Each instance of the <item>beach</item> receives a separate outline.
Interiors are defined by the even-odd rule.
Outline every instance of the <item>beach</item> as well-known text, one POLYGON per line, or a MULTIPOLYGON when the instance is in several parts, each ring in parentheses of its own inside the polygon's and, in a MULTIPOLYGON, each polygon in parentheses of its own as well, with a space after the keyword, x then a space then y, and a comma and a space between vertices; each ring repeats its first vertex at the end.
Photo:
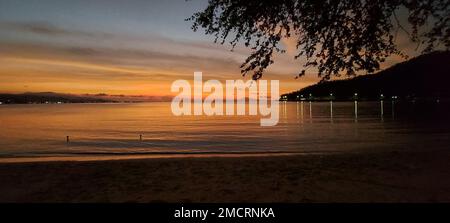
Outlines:
POLYGON ((186 202, 362 202, 450 202, 450 152, 441 148, 440 150, 364 152, 294 155, 279 154, 258 156, 222 156, 122 159, 116 160, 58 161, 0 163, 0 202, 186 202))

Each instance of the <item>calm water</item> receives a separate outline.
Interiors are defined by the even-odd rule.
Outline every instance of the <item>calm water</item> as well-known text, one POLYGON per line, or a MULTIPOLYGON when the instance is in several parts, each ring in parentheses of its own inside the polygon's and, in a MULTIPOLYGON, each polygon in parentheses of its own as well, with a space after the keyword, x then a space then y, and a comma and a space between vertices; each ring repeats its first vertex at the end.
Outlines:
POLYGON ((356 116, 354 102, 334 102, 331 109, 330 102, 280 103, 280 120, 278 125, 273 127, 260 127, 258 116, 173 116, 170 110, 170 103, 106 104, 4 105, 0 105, 0 156, 54 156, 72 154, 108 154, 175 153, 240 152, 265 152, 269 151, 292 152, 336 152, 353 150, 368 151, 387 149, 422 149, 447 148, 450 144, 450 130, 447 111, 442 104, 420 105, 411 103, 397 104, 392 107, 391 102, 384 102, 382 112, 380 102, 359 102, 356 116), (66 135, 70 135, 71 143, 66 143, 66 135), (143 134, 143 141, 139 141, 139 134, 143 134))

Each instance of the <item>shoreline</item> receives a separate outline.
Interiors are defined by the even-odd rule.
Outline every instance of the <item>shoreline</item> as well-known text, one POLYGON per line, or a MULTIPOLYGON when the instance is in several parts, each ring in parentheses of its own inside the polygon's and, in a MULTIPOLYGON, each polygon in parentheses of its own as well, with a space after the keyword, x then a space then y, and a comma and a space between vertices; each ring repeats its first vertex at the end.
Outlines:
POLYGON ((278 156, 283 156, 320 155, 339 153, 337 152, 296 152, 274 151, 264 151, 260 152, 232 152, 228 153, 224 152, 201 152, 197 153, 193 152, 159 153, 149 153, 127 154, 119 153, 121 154, 103 153, 70 154, 66 154, 59 156, 54 155, 52 156, 0 156, 0 164, 9 163, 29 163, 52 162, 74 162, 103 161, 126 160, 135 160, 158 159, 194 158, 216 158, 214 157, 223 158, 255 157, 278 156))
POLYGON ((318 202, 450 202, 450 151, 442 149, 423 151, 395 151, 352 153, 269 156, 225 157, 194 157, 176 158, 112 160, 77 162, 70 161, 50 162, 0 163, 0 202, 69 202, 73 203, 86 202, 215 202, 299 202, 303 203, 318 202))

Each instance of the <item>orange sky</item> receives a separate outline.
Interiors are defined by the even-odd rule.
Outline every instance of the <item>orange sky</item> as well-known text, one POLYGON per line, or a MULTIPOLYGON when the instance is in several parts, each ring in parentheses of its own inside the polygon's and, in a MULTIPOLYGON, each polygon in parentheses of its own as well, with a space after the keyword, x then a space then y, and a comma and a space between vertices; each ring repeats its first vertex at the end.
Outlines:
MULTIPOLYGON (((173 95, 170 91, 171 83, 178 79, 192 80, 194 71, 202 71, 204 75, 204 80, 215 79, 223 81, 227 79, 240 79, 239 67, 240 63, 249 52, 245 49, 230 52, 226 47, 209 43, 196 44, 178 43, 181 47, 189 48, 198 51, 198 55, 161 53, 160 51, 133 49, 87 48, 73 48, 62 46, 22 43, 10 43, 0 45, 0 64, 0 91, 10 93, 50 91, 64 93, 97 93, 139 95, 173 95)), ((280 93, 290 92, 314 83, 319 80, 313 70, 304 77, 296 80, 294 76, 301 67, 301 61, 292 59, 293 51, 288 43, 286 54, 275 55, 275 64, 267 70, 264 79, 275 79, 280 80, 280 93)), ((387 62, 384 67, 402 60, 398 58, 387 62)), ((170 43, 171 47, 175 43, 170 43)))
MULTIPOLYGON (((211 37, 207 37, 201 32, 191 32, 189 23, 183 20, 198 9, 200 3, 178 2, 158 2, 159 6, 149 5, 144 1, 136 1, 135 6, 109 4, 110 10, 116 9, 119 16, 112 14, 102 6, 88 8, 82 3, 65 3, 73 6, 65 7, 41 1, 38 5, 22 4, 13 1, 0 5, 0 92, 13 93, 29 92, 88 93, 124 94, 129 95, 153 95, 157 96, 174 95, 170 90, 171 83, 178 79, 193 80, 193 71, 203 71, 204 80, 213 79, 223 80, 241 78, 239 67, 251 51, 239 45, 232 53, 229 46, 214 44, 211 37), (82 10, 78 14, 69 9, 77 7, 82 10), (35 12, 37 6, 46 13, 35 12), (170 13, 172 9, 179 11, 170 13)), ((300 60, 294 60, 295 44, 294 40, 282 40, 287 53, 275 55, 275 63, 268 69, 263 78, 280 80, 280 93, 287 93, 315 83, 319 80, 313 69, 300 79, 294 79, 304 63, 300 60)), ((415 54, 406 40, 399 39, 400 46, 411 54, 415 54)), ((402 60, 398 58, 392 58, 382 65, 386 67, 402 60)))

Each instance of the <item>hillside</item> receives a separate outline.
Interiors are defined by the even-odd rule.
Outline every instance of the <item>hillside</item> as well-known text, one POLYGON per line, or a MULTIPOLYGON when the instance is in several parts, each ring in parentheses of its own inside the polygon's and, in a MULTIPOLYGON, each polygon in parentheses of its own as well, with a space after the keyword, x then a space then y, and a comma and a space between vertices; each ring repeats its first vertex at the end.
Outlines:
POLYGON ((298 91, 280 96, 282 100, 300 100, 303 95, 303 100, 329 100, 331 96, 335 100, 349 100, 354 99, 356 92, 358 99, 365 100, 375 100, 380 99, 381 95, 385 98, 392 98, 393 96, 399 99, 418 99, 423 98, 427 99, 450 98, 450 89, 449 85, 450 79, 450 51, 439 51, 417 57, 395 65, 387 69, 374 74, 358 76, 350 79, 324 82, 309 86, 298 91))
POLYGON ((50 103, 48 104, 57 103, 100 103, 123 102, 129 102, 133 103, 138 102, 151 102, 170 101, 172 97, 168 96, 156 96, 134 95, 119 95, 97 94, 68 94, 49 92, 29 92, 25 93, 17 94, 12 94, 0 93, 0 104, 43 104, 50 103))
POLYGON ((15 94, 0 94, 0 101, 4 104, 22 104, 35 103, 39 104, 44 103, 94 103, 111 102, 113 101, 94 97, 84 96, 69 94, 64 94, 49 92, 41 92, 35 93, 27 92, 29 93, 15 94))

